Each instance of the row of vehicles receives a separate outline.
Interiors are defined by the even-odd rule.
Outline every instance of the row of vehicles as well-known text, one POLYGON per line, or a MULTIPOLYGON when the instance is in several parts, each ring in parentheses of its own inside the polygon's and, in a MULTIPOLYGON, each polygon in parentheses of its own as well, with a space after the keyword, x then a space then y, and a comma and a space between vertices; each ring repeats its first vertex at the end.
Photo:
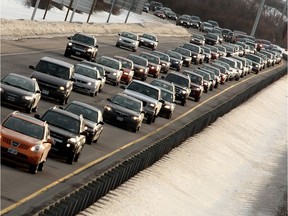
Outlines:
MULTIPOLYGON (((72 164, 78 161, 85 144, 96 143, 103 131, 104 122, 126 128, 130 131, 135 132, 139 131, 143 123, 152 124, 159 117, 170 119, 178 104, 185 106, 188 98, 193 98, 196 102, 200 100, 202 94, 210 91, 229 80, 236 80, 250 73, 253 69, 253 64, 249 66, 248 55, 244 56, 234 55, 212 59, 210 63, 204 64, 205 58, 202 47, 205 46, 195 44, 190 41, 172 50, 160 51, 156 50, 158 43, 157 37, 148 33, 138 36, 130 32, 121 32, 115 46, 135 50, 131 45, 141 45, 150 51, 145 51, 138 54, 130 53, 126 56, 101 56, 96 60, 98 48, 97 39, 89 35, 78 33, 69 38, 64 54, 67 58, 74 55, 85 59, 74 65, 51 57, 42 57, 36 66, 28 66, 33 70, 29 78, 18 74, 11 73, 1 79, 1 103, 18 108, 23 108, 28 113, 37 112, 38 103, 42 97, 57 100, 61 106, 52 106, 41 116, 35 113, 34 117, 15 111, 4 119, 1 126, 1 144, 2 156, 11 160, 28 164, 30 173, 36 173, 42 170, 48 155, 55 155, 63 157, 68 164, 72 164), (108 97, 106 106, 102 109, 79 101, 67 102, 73 90, 81 92, 93 97, 103 90, 106 82, 116 86, 121 82, 125 83, 121 87, 124 91, 108 97), (191 63, 203 65, 197 69, 189 70, 191 63), (141 38, 153 38, 155 46, 148 40, 141 41, 141 38), (154 78, 149 84, 146 79, 148 75, 154 78), (186 67, 183 71, 182 66, 186 67)), ((271 52, 263 49, 258 53, 271 52)))

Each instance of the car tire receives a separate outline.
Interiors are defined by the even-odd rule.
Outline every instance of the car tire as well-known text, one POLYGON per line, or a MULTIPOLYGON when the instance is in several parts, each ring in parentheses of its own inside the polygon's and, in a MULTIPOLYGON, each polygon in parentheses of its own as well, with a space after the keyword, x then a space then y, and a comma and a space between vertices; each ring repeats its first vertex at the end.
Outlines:
POLYGON ((29 168, 29 172, 32 174, 37 174, 38 170, 39 164, 35 165, 30 165, 29 168))
POLYGON ((68 156, 66 160, 66 163, 70 164, 71 165, 72 165, 75 159, 76 155, 74 152, 73 154, 68 156))
POLYGON ((196 102, 198 102, 200 99, 200 97, 197 97, 193 100, 196 102))
POLYGON ((133 49, 133 52, 137 52, 137 49, 133 49))
POLYGON ((32 107, 32 112, 37 112, 38 108, 38 105, 36 105, 33 109, 32 107))
POLYGON ((184 106, 185 106, 186 102, 186 99, 185 99, 181 101, 181 105, 184 106))
POLYGON ((39 164, 38 169, 38 171, 43 171, 44 167, 44 165, 45 161, 43 161, 39 164))
POLYGON ((64 56, 66 57, 70 57, 71 56, 70 51, 66 50, 65 51, 64 56))
POLYGON ((32 110, 32 106, 30 107, 28 107, 25 109, 26 113, 31 114, 32 110))
POLYGON ((167 114, 166 117, 165 115, 166 119, 170 119, 172 117, 172 113, 167 114))
POLYGON ((147 124, 151 124, 153 120, 153 116, 155 115, 147 117, 147 122, 146 120, 147 124))

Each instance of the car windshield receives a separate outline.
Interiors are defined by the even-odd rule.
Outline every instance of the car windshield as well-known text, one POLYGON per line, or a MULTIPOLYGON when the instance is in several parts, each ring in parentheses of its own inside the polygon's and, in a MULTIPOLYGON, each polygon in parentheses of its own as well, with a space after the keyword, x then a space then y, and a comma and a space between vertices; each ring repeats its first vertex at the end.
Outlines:
POLYGON ((184 87, 189 87, 189 80, 181 76, 177 76, 176 74, 170 74, 172 73, 168 74, 166 77, 166 80, 170 81, 171 82, 172 82, 184 87))
POLYGON ((97 71, 94 69, 86 67, 84 67, 80 65, 76 65, 75 68, 75 73, 78 74, 89 77, 93 79, 97 79, 98 78, 97 75, 97 71))
MULTIPOLYGON (((197 85, 202 85, 202 80, 203 80, 202 76, 196 75, 191 73, 187 73, 187 74, 190 78, 192 83, 199 84, 197 85)), ((183 74, 186 74, 184 71, 183 74)))
POLYGON ((203 40, 204 39, 202 35, 201 35, 196 34, 191 37, 193 38, 199 39, 203 40))
POLYGON ((161 93, 161 98, 166 101, 171 102, 171 103, 175 101, 173 101, 174 97, 173 99, 173 93, 169 91, 162 90, 161 93))
POLYGON ((157 41, 156 37, 152 35, 147 34, 143 34, 142 37, 153 41, 157 41))
POLYGON ((132 60, 135 64, 143 66, 145 66, 146 68, 147 64, 147 59, 145 59, 141 57, 129 55, 128 58, 128 59, 132 60))
POLYGON ((165 82, 160 82, 162 81, 156 80, 154 79, 151 83, 152 85, 160 87, 168 90, 173 91, 173 86, 171 85, 166 84, 165 82))
POLYGON ((201 52, 200 51, 200 47, 199 46, 195 46, 192 44, 184 44, 183 48, 185 48, 197 53, 201 52))
POLYGON ((141 107, 141 103, 137 101, 131 99, 127 97, 119 95, 117 95, 113 97, 111 101, 113 103, 126 108, 132 110, 136 112, 140 112, 141 107))
POLYGON ((98 112, 94 110, 88 108, 77 104, 72 103, 64 109, 75 114, 78 115, 82 114, 84 119, 86 119, 94 122, 98 122, 98 112))
POLYGON ((147 54, 143 53, 141 53, 140 56, 148 60, 149 62, 157 64, 160 64, 160 62, 159 58, 152 55, 147 54))
POLYGON ((176 52, 171 51, 167 51, 167 53, 170 57, 175 58, 179 60, 181 60, 182 59, 182 55, 176 52))
POLYGON ((76 134, 79 134, 80 128, 80 121, 77 119, 61 113, 56 112, 52 110, 48 110, 42 118, 42 120, 47 122, 48 124, 65 130, 76 134))
POLYGON ((101 58, 96 62, 98 63, 105 66, 118 70, 120 69, 118 61, 116 59, 115 61, 107 58, 101 58))
POLYGON ((211 80, 210 77, 211 76, 207 73, 200 71, 196 72, 201 75, 203 78, 204 79, 208 81, 211 80))
POLYGON ((158 90, 154 88, 150 87, 146 85, 142 85, 142 84, 135 82, 131 82, 133 83, 129 83, 131 84, 127 86, 127 89, 130 90, 135 91, 148 96, 153 98, 157 100, 158 100, 158 90))
POLYGON ((91 37, 86 36, 81 34, 76 34, 71 38, 75 41, 76 41, 87 44, 93 46, 94 46, 94 39, 91 37))
POLYGON ((9 129, 17 132, 40 140, 43 139, 44 133, 44 127, 33 123, 29 121, 12 116, 11 116, 4 122, 3 122, 2 126, 9 129))
POLYGON ((157 52, 151 52, 151 54, 152 54, 159 57, 160 59, 165 61, 169 61, 169 56, 167 56, 167 55, 163 53, 164 54, 157 52))
POLYGON ((185 56, 190 56, 190 51, 185 49, 177 48, 176 47, 175 51, 180 53, 181 54, 185 56))
POLYGON ((120 35, 122 36, 133 40, 137 40, 137 38, 138 40, 137 35, 127 32, 124 32, 120 35))
POLYGON ((47 74, 53 76, 63 79, 68 80, 70 77, 70 68, 69 68, 56 64, 42 60, 40 60, 35 69, 36 71, 47 74))
POLYGON ((203 66, 203 69, 205 69, 213 71, 213 73, 217 75, 217 76, 221 75, 219 73, 219 70, 215 68, 207 66, 203 66))
POLYGON ((82 61, 80 64, 86 65, 97 69, 98 70, 101 77, 104 77, 105 75, 105 71, 103 67, 104 66, 98 65, 95 63, 86 61, 82 61))
POLYGON ((25 90, 29 92, 35 92, 35 86, 33 81, 31 80, 27 80, 17 76, 12 75, 8 75, 2 79, 1 82, 1 83, 12 86, 25 90))
POLYGON ((121 61, 122 65, 122 67, 128 69, 132 69, 133 64, 131 62, 124 59, 117 59, 121 61))

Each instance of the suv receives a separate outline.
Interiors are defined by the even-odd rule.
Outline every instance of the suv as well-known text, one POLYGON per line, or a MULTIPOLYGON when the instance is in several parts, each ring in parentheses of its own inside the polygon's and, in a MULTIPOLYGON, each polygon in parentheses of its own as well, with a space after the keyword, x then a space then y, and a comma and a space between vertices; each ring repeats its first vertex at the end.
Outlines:
POLYGON ((125 89, 123 93, 138 99, 142 101, 144 106, 145 116, 147 120, 146 123, 150 124, 155 121, 157 117, 164 102, 161 98, 161 89, 145 82, 136 80, 132 80, 132 82, 126 87, 121 87, 125 89))
POLYGON ((75 80, 74 77, 74 65, 60 60, 48 57, 42 57, 38 63, 36 67, 30 65, 29 68, 35 71, 31 74, 31 78, 35 78, 38 82, 41 91, 41 95, 55 99, 59 101, 61 105, 66 104, 71 93, 73 88, 73 84, 75 80))
POLYGON ((201 55, 202 50, 201 52, 201 47, 197 45, 189 43, 185 43, 182 47, 191 51, 192 53, 192 62, 196 63, 194 64, 200 64, 198 63, 202 64, 204 59, 202 53, 201 55))
POLYGON ((71 40, 67 43, 66 48, 64 55, 64 56, 69 57, 72 55, 85 58, 86 59, 89 61, 96 60, 96 58, 98 51, 98 47, 97 40, 95 36, 89 35, 82 33, 76 33, 75 35, 71 37, 72 36, 68 37, 69 40, 71 40))
POLYGON ((54 141, 50 152, 55 154, 66 158, 66 162, 73 165, 73 162, 77 162, 86 141, 86 137, 87 133, 85 129, 84 119, 82 115, 77 115, 65 110, 56 107, 52 107, 43 114, 41 118, 37 113, 34 117, 48 123, 50 130, 50 134, 54 141))
POLYGON ((182 106, 184 106, 185 105, 187 101, 191 91, 190 87, 191 85, 191 81, 189 76, 180 73, 174 72, 170 72, 164 79, 168 81, 174 83, 175 87, 175 93, 176 91, 175 98, 176 100, 180 101, 182 106))

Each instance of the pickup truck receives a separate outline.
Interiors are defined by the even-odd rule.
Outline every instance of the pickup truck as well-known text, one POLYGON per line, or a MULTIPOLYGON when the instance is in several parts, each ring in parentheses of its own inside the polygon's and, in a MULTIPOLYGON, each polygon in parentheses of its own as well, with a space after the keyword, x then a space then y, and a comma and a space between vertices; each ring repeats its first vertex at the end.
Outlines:
POLYGON ((156 120, 161 109, 163 103, 165 103, 163 99, 161 97, 161 89, 145 82, 136 80, 132 80, 130 84, 125 88, 126 87, 122 86, 120 87, 124 89, 123 94, 129 95, 142 101, 143 103, 145 113, 144 117, 146 118, 146 123, 150 124, 156 120))

